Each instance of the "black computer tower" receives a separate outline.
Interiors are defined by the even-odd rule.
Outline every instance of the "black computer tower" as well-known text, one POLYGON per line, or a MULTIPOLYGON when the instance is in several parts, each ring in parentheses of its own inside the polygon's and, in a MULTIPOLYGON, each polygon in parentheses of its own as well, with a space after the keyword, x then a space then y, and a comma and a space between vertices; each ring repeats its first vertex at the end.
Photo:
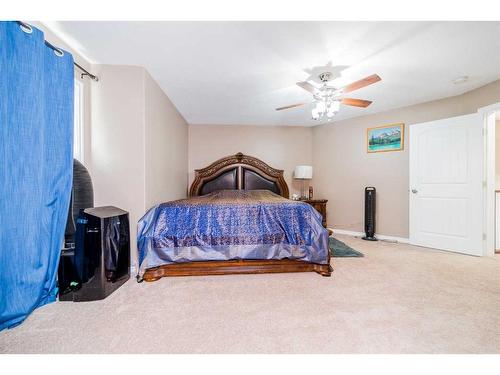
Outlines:
POLYGON ((104 299, 113 292, 130 278, 130 237, 128 212, 112 206, 89 208, 81 211, 76 223, 75 244, 74 251, 65 251, 61 256, 59 271, 59 301, 90 301, 104 299))

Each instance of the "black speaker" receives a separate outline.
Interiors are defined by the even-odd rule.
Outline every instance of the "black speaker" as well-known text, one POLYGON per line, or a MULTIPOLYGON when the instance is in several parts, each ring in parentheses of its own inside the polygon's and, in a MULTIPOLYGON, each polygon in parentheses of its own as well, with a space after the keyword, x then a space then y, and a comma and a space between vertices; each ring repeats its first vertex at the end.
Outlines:
POLYGON ((90 301, 104 299, 113 292, 130 278, 130 245, 129 216, 127 212, 112 206, 89 208, 81 211, 76 221, 75 247, 74 252, 62 255, 59 273, 59 282, 60 288, 59 301, 90 301), (70 285, 66 289, 61 289, 61 285, 70 285))
POLYGON ((376 198, 376 189, 373 187, 366 187, 365 190, 365 236, 361 239, 372 241, 378 241, 375 237, 375 230, 376 198))

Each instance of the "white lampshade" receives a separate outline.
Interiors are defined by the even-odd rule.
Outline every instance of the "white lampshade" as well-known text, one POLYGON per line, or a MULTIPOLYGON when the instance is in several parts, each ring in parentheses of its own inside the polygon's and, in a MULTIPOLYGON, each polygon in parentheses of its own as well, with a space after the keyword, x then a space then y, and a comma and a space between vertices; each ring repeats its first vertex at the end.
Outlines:
POLYGON ((331 111, 335 113, 339 111, 340 107, 340 102, 339 100, 335 100, 334 102, 333 100, 331 107, 331 111))
POLYGON ((312 166, 296 166, 295 169, 294 174, 294 178, 297 179, 312 179, 313 170, 312 166))

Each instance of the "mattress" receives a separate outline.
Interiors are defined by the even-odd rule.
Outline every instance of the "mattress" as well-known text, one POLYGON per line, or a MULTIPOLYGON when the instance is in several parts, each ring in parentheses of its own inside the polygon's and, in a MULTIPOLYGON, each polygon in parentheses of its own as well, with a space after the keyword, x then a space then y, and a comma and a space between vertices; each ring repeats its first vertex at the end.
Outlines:
POLYGON ((206 195, 163 203, 152 207, 141 219, 138 224, 139 276, 143 275, 146 269, 168 264, 186 262, 233 260, 241 259, 250 260, 291 259, 327 265, 329 256, 328 241, 328 232, 322 225, 322 216, 311 206, 303 202, 289 200, 267 190, 221 190, 206 195))

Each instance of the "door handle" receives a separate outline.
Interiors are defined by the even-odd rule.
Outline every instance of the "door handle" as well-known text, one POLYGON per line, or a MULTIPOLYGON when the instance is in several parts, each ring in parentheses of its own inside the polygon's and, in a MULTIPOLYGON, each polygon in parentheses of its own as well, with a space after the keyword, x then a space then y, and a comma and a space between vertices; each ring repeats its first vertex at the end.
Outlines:
POLYGON ((417 194, 418 192, 418 190, 414 189, 413 189, 410 191, 414 194, 417 194))

